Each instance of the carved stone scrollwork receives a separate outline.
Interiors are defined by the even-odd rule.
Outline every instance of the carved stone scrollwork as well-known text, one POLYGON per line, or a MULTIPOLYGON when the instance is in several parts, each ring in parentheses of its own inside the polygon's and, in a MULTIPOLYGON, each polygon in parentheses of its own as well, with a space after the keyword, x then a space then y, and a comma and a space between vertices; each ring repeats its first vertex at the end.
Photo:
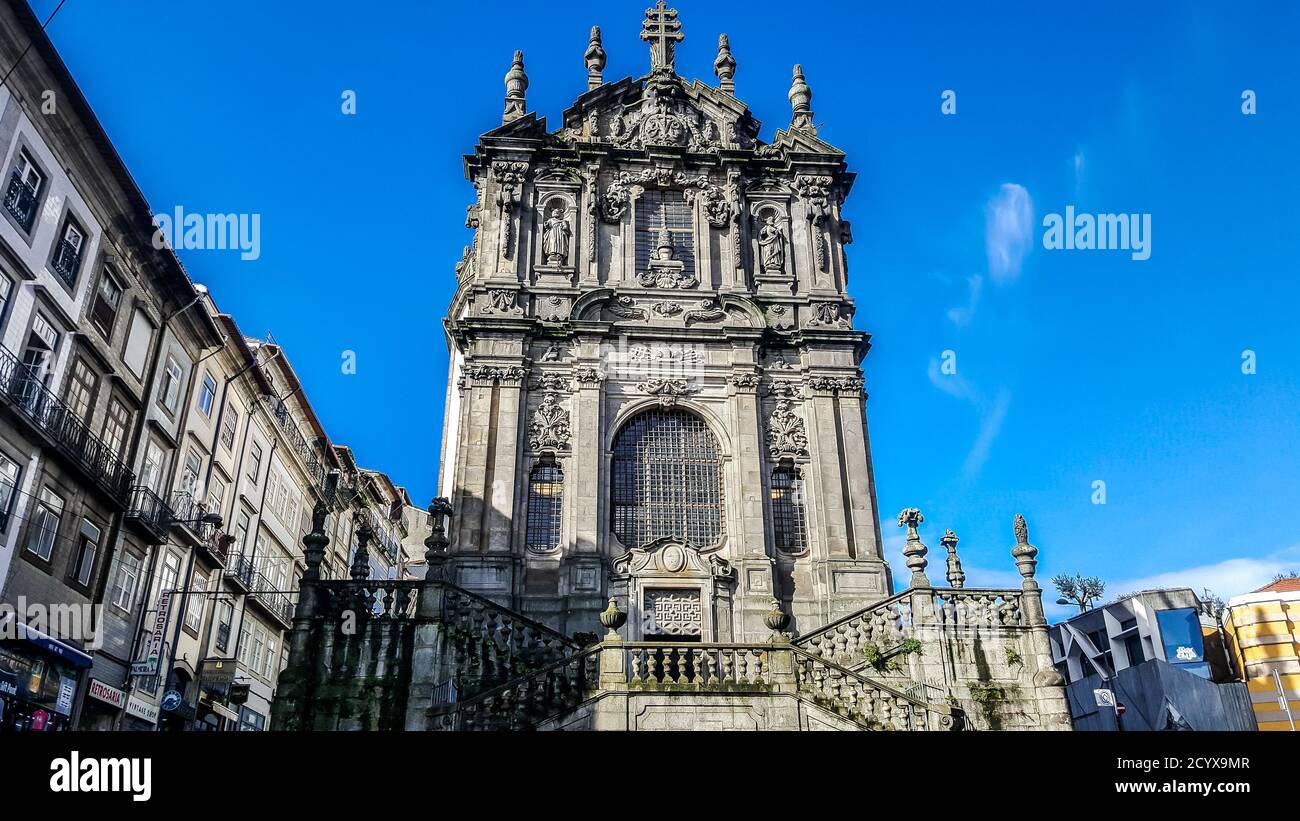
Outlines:
POLYGON ((658 397, 660 405, 664 407, 673 406, 678 398, 688 396, 698 391, 684 379, 674 379, 652 378, 638 383, 635 387, 640 391, 658 397))
POLYGON ((599 196, 599 215, 604 222, 618 224, 627 213, 631 199, 629 188, 636 185, 653 185, 660 188, 682 188, 688 201, 693 201, 697 197, 701 199, 706 220, 713 228, 725 228, 735 212, 735 206, 724 190, 717 187, 704 175, 689 176, 684 172, 670 166, 657 166, 636 172, 623 171, 607 187, 603 195, 599 196))
POLYGON ((742 373, 740 374, 733 374, 727 379, 730 383, 740 389, 749 390, 756 390, 762 378, 758 374, 752 373, 742 373))
POLYGON ((568 319, 571 308, 569 299, 564 297, 549 295, 536 298, 536 315, 545 322, 562 322, 568 319))
POLYGON ((518 304, 517 298, 518 292, 512 289, 491 289, 487 291, 488 300, 482 307, 481 312, 487 314, 495 313, 502 314, 523 314, 523 309, 518 304))
POLYGON ((512 257, 515 234, 513 227, 514 216, 522 199, 522 187, 528 167, 527 163, 519 162, 497 161, 492 164, 492 173, 499 186, 496 201, 501 212, 502 234, 501 257, 508 259, 512 257))
POLYGON ((570 444, 570 413, 562 407, 555 392, 549 390, 545 395, 542 402, 534 412, 529 428, 529 446, 535 451, 549 450, 560 451, 568 451, 570 444))
POLYGON ((717 148, 721 146, 721 133, 717 123, 685 100, 680 98, 673 87, 649 87, 641 101, 615 115, 611 123, 611 140, 617 146, 627 148, 639 148, 650 145, 663 146, 685 146, 690 151, 699 152, 717 148))
POLYGON ((851 327, 850 318, 854 311, 850 304, 837 302, 820 302, 811 304, 813 315, 807 325, 814 326, 851 327))
POLYGON ((815 258, 818 270, 827 271, 827 251, 824 231, 826 222, 831 214, 830 193, 829 189, 833 181, 830 176, 810 175, 797 175, 795 182, 795 187, 807 204, 809 220, 812 222, 815 258))
POLYGON ((536 388, 548 391, 554 391, 567 392, 569 389, 569 379, 563 374, 552 372, 547 372, 540 375, 536 383, 536 388))
POLYGON ((795 313, 793 308, 787 305, 771 305, 767 307, 765 314, 768 326, 775 330, 782 331, 794 329, 795 319, 795 313))
POLYGON ((788 380, 774 380, 768 386, 765 393, 768 396, 772 396, 788 398, 795 398, 799 396, 801 392, 799 384, 796 382, 788 380))
POLYGON ((509 386, 521 386, 526 375, 526 370, 520 366, 475 365, 466 368, 461 377, 459 386, 463 389, 470 387, 489 387, 494 384, 499 384, 509 386))
POLYGON ((810 390, 834 393, 864 393, 865 380, 861 377, 812 376, 806 381, 810 390))
POLYGON ((637 319, 644 320, 648 318, 648 314, 644 309, 637 307, 634 300, 626 296, 622 296, 609 300, 604 307, 611 314, 622 319, 637 319))
POLYGON ((574 375, 580 387, 598 387, 604 378, 604 374, 594 367, 581 367, 576 369, 574 375))
POLYGON ((774 459, 786 457, 800 457, 808 455, 808 440, 803 420, 793 411, 790 400, 782 399, 777 402, 775 409, 769 418, 767 429, 767 440, 770 456, 774 459))
POLYGON ((697 308, 685 312, 684 321, 688 324, 695 322, 713 322, 725 319, 727 313, 716 298, 708 298, 700 301, 697 308))
POLYGON ((597 176, 595 170, 590 170, 584 176, 584 195, 587 205, 587 217, 585 224, 587 260, 593 263, 597 261, 597 234, 596 221, 599 215, 599 203, 597 193, 597 176))
POLYGON ((657 302, 652 305, 651 310, 660 317, 669 318, 680 314, 683 310, 682 306, 678 303, 674 302, 657 302))

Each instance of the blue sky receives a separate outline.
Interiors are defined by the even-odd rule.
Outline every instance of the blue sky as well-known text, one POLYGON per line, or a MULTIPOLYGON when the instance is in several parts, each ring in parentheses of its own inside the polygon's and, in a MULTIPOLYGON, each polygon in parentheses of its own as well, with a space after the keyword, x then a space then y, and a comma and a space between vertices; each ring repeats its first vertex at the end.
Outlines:
MULTIPOLYGON (((1040 553, 1040 577, 1071 570, 1102 575, 1116 594, 1150 584, 1211 585, 1221 596, 1240 593, 1300 564, 1300 421, 1295 310, 1300 300, 1295 134, 1300 133, 1300 6, 1288 3, 1094 3, 1073 11, 1046 10, 1042 3, 819 4, 829 22, 805 25, 781 2, 683 3, 678 73, 711 81, 717 34, 731 35, 738 95, 771 133, 787 123, 791 65, 804 64, 822 137, 846 151, 859 180, 846 208, 857 241, 849 250, 858 326, 875 335, 866 367, 873 452, 887 551, 897 567, 902 538, 893 517, 905 505, 923 508, 933 559, 943 527, 956 529, 971 585, 1013 582, 1011 518, 1023 510, 1040 553), (1122 251, 1044 250, 1042 219, 1069 206, 1081 212, 1150 214, 1151 257, 1138 262, 1122 251), (942 115, 940 94, 956 91, 957 114, 942 115), (1242 115, 1244 89, 1256 92, 1258 114, 1242 115), (1257 373, 1242 374, 1243 350, 1257 354, 1257 373), (955 353, 957 374, 942 373, 943 351, 955 353), (1093 504, 1095 481, 1106 482, 1106 504, 1093 504)), ((525 49, 529 107, 557 123, 561 110, 586 87, 582 58, 590 25, 603 27, 608 80, 646 72, 647 48, 637 37, 646 2, 496 5, 489 21, 479 5, 225 2, 219 5, 69 0, 48 30, 155 210, 260 213, 262 255, 245 262, 234 252, 181 252, 189 270, 252 335, 272 331, 285 346, 331 436, 426 500, 434 488, 447 359, 439 321, 454 287, 453 267, 469 237, 462 220, 473 195, 460 164, 479 134, 499 124, 504 75, 515 47, 525 49), (357 115, 340 113, 341 94, 356 91, 357 115), (357 374, 341 373, 346 350, 357 352, 357 374)), ((42 20, 57 0, 33 0, 42 20)))

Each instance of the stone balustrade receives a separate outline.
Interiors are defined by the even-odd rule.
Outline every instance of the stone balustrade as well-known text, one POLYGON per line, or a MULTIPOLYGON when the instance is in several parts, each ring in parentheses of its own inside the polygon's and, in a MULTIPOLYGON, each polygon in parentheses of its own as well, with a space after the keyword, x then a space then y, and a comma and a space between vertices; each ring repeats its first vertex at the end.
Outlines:
POLYGON ((702 692, 753 689, 768 689, 772 686, 767 645, 707 644, 698 643, 668 644, 660 642, 645 642, 626 645, 628 685, 634 688, 686 688, 702 692))
POLYGON ((317 583, 321 596, 321 612, 329 618, 338 618, 348 611, 374 619, 410 620, 417 613, 418 599, 423 586, 423 582, 404 580, 380 580, 335 580, 317 583))
POLYGON ((866 647, 873 644, 882 650, 898 645, 912 636, 912 604, 909 590, 882 601, 871 607, 849 615, 797 639, 795 644, 813 655, 845 663, 851 660, 860 660, 866 647))
POLYGON ((943 705, 928 703, 915 696, 868 678, 820 657, 792 647, 798 692, 809 695, 815 701, 867 727, 888 730, 954 730, 954 718, 950 709, 943 705))
POLYGON ((596 687, 599 671, 599 645, 571 655, 444 709, 435 708, 431 723, 434 729, 472 731, 476 730, 527 729, 578 706, 596 687))
POLYGON ((1021 590, 979 589, 964 588, 960 589, 937 589, 933 591, 935 598, 935 611, 939 614, 941 623, 946 627, 978 628, 983 627, 1028 627, 1022 605, 1023 594, 1021 590))

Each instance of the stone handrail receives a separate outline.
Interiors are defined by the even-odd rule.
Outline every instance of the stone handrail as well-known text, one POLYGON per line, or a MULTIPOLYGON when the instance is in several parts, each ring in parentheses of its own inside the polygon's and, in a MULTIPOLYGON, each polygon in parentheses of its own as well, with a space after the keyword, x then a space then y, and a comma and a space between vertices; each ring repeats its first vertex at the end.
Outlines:
POLYGON ((943 588, 934 590, 936 610, 943 625, 947 627, 1028 627, 1023 607, 1023 591, 1018 589, 943 588))
POLYGON ((768 660, 768 646, 735 644, 642 642, 626 644, 628 683, 631 688, 653 689, 657 688, 692 689, 699 691, 770 689, 772 685, 768 660))
POLYGON ((868 678, 798 647, 793 647, 797 687, 800 692, 861 724, 884 729, 911 730, 947 730, 956 728, 953 712, 947 705, 929 703, 915 696, 868 678))
POLYGON ((322 593, 322 614, 336 619, 344 612, 349 610, 369 618, 402 620, 415 618, 417 602, 425 583, 419 581, 401 580, 370 579, 366 580, 330 580, 317 583, 322 593))
POLYGON ((574 640, 480 596, 444 582, 442 590, 442 620, 446 628, 449 646, 454 652, 454 668, 458 692, 469 697, 505 683, 529 671, 561 660, 581 649, 574 640))
POLYGON ((438 715, 435 707, 434 729, 473 731, 477 730, 526 729, 578 706, 598 685, 600 645, 593 646, 521 675, 458 703, 438 715))
POLYGON ((844 660, 860 657, 867 644, 874 644, 883 649, 896 645, 912 636, 911 590, 906 590, 863 609, 847 615, 795 640, 793 644, 814 655, 829 659, 844 660))

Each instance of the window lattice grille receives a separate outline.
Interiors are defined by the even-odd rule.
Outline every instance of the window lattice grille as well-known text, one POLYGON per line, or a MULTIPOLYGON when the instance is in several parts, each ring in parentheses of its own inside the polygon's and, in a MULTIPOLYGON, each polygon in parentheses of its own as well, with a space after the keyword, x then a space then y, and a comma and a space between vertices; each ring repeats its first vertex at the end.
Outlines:
POLYGON ((555 549, 560 545, 563 501, 564 472, 558 466, 542 464, 533 468, 529 477, 529 485, 526 530, 526 544, 528 549, 537 552, 547 552, 555 549))
POLYGON ((717 544, 723 535, 723 491, 720 452, 717 442, 701 419, 680 410, 652 410, 635 417, 620 432, 614 444, 612 466, 612 515, 614 532, 624 545, 639 547, 664 537, 680 538, 702 547, 717 544))
POLYGON ((798 471, 790 468, 779 467, 774 470, 772 476, 771 493, 775 544, 778 549, 789 552, 801 552, 806 549, 807 542, 805 521, 804 482, 798 471))
POLYGON ((657 245, 659 229, 666 224, 673 246, 673 258, 684 263, 684 271, 689 273, 695 270, 692 206, 685 201, 683 191, 672 191, 647 190, 636 201, 636 272, 647 271, 649 261, 657 245))

